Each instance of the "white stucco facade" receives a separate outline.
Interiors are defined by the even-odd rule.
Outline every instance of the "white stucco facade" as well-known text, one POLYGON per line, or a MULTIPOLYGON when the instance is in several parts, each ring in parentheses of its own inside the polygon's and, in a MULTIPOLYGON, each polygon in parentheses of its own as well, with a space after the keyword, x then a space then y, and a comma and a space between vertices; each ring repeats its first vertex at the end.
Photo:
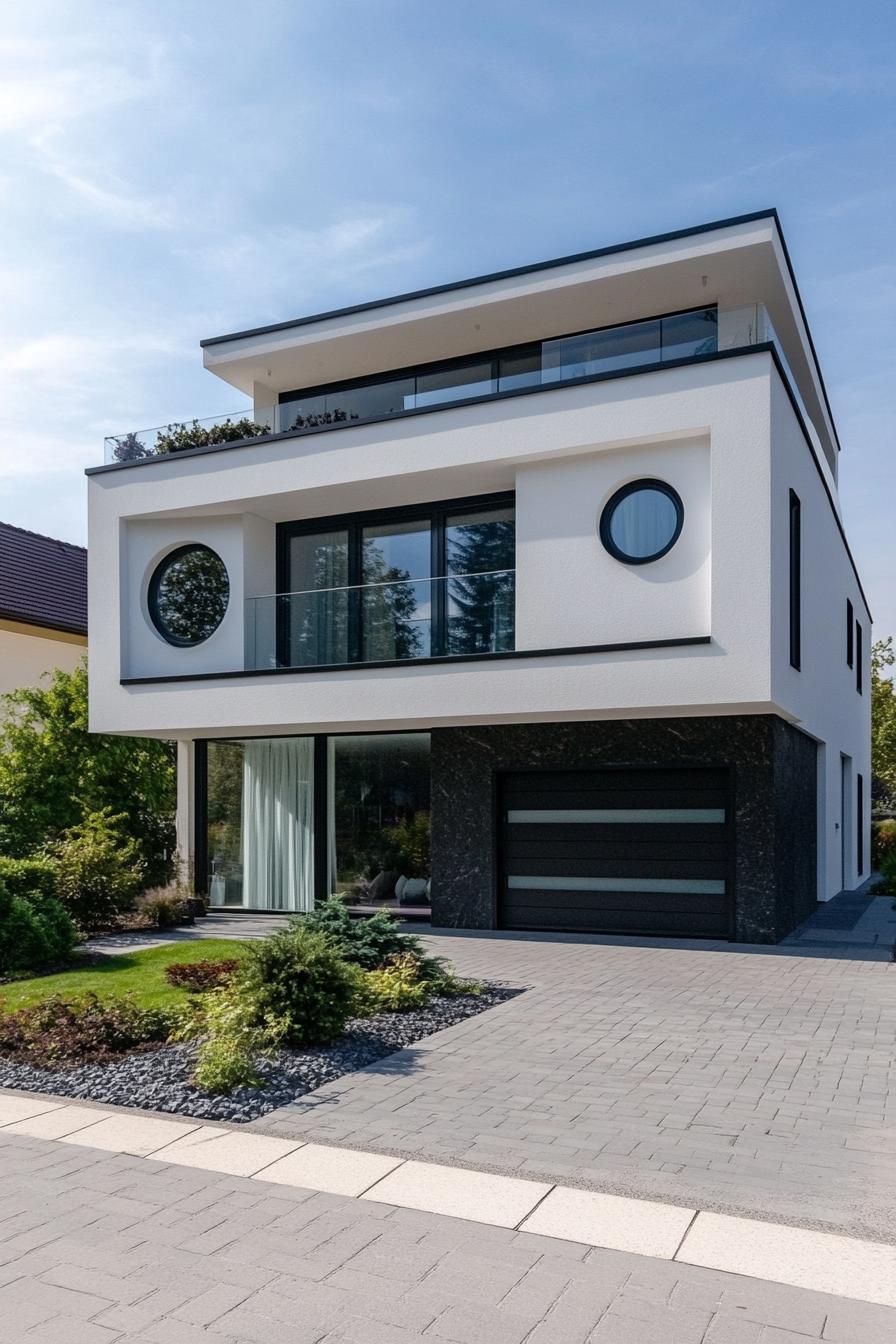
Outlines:
MULTIPOLYGON (((721 357, 370 423, 339 425, 337 431, 277 436, 224 450, 139 463, 90 475, 91 725, 95 731, 178 738, 182 784, 192 790, 189 742, 207 738, 365 732, 472 725, 775 714, 818 743, 818 899, 858 884, 856 813, 841 802, 842 780, 866 782, 865 826, 870 813, 870 618, 839 522, 836 437, 775 223, 767 221, 505 280, 267 334, 247 334, 205 351, 208 367, 255 396, 260 420, 292 386, 400 366, 412 348, 434 359, 495 347, 502 341, 583 329, 597 312, 619 321, 712 301, 722 313, 744 303, 767 304, 787 348, 736 349, 721 357), (513 493, 516 523, 514 656, 308 670, 258 669, 257 635, 271 608, 255 601, 277 592, 277 524, 495 494, 513 493), (166 553, 192 542, 205 543, 223 559, 231 586, 227 611, 214 635, 194 648, 173 647, 153 627, 147 597, 150 577, 166 553), (622 565, 601 544, 598 528, 604 504, 621 485, 644 478, 668 482, 684 504, 682 535, 667 554, 649 565, 622 565), (802 521, 801 668, 790 667, 789 491, 799 495, 802 521), (845 659, 846 600, 863 628, 862 694, 845 659), (799 416, 783 378, 800 378, 792 393, 812 417, 799 416)), ((189 849, 193 802, 181 798, 181 846, 189 849)))

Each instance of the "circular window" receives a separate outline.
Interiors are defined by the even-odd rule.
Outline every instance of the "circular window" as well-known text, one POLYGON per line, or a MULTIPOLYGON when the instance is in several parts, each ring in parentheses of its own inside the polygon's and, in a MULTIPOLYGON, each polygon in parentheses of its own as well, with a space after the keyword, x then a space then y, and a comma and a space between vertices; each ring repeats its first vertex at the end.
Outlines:
POLYGON ((181 647, 195 646, 209 638, 219 626, 227 609, 229 597, 229 581, 225 565, 214 551, 201 543, 183 546, 168 554, 156 568, 150 581, 148 596, 149 612, 154 626, 168 643, 181 647))
POLYGON ((629 483, 614 493, 604 508, 600 520, 600 538, 606 550, 619 561, 630 564, 644 564, 661 558, 673 547, 681 532, 684 518, 683 504, 677 492, 669 485, 658 480, 643 479, 629 483))

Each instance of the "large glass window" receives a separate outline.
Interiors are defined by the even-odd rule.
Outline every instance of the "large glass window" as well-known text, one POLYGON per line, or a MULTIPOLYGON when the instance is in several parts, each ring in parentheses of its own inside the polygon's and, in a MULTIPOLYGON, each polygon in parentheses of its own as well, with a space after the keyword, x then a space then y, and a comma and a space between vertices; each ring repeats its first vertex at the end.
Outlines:
POLYGON ((349 554, 347 528, 295 535, 289 541, 289 595, 282 604, 288 643, 288 660, 292 666, 314 666, 343 663, 348 659, 349 554))
POLYGON ((512 506, 504 509, 448 515, 445 525, 446 566, 447 575, 446 652, 456 654, 505 651, 514 648, 515 558, 515 514, 512 506))
POLYGON ((509 347, 484 355, 478 354, 436 365, 425 365, 393 375, 378 375, 352 383, 281 394, 278 423, 281 431, 396 415, 408 410, 450 405, 469 398, 489 396, 676 359, 711 353, 717 350, 717 308, 711 307, 509 347))
POLYGON ((431 632, 432 614, 431 593, 432 557, 430 521, 425 519, 364 527, 362 534, 362 656, 364 661, 389 660, 429 656, 431 651, 431 632))
POLYGON ((492 395, 496 390, 491 359, 445 370, 418 374, 416 380, 416 407, 448 403, 473 397, 492 395))
POLYGON ((359 900, 422 905, 428 905, 430 789, 430 737, 424 732, 331 737, 329 741, 329 813, 328 820, 330 888, 359 900))
MULTIPOLYGON (((272 600, 278 606, 276 666, 320 666, 509 651, 514 648, 515 533, 513 497, 492 497, 454 509, 448 505, 432 505, 416 517, 405 514, 363 515, 311 531, 305 523, 282 526, 279 596, 272 600)), ((262 653, 272 644, 266 625, 261 632, 262 653)), ((258 640, 259 613, 254 614, 258 640)))
POLYGON ((314 809, 313 770, 314 744, 311 736, 207 742, 206 796, 208 877, 207 884, 210 904, 276 911, 301 911, 313 908, 314 809))
POLYGON ((583 334, 545 343, 543 350, 544 369, 553 371, 555 377, 566 379, 582 377, 659 360, 661 347, 660 321, 648 321, 583 334))

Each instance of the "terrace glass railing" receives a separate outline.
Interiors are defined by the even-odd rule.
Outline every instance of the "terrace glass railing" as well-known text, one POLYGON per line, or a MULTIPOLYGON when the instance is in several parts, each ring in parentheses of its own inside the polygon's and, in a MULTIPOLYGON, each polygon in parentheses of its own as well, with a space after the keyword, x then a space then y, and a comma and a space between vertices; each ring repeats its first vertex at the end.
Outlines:
POLYGON ((441 656, 484 655, 513 651, 515 624, 515 569, 419 578, 398 575, 376 583, 323 588, 246 599, 246 669, 329 667, 358 663, 377 663, 424 659, 441 656))
POLYGON ((254 421, 250 410, 189 422, 177 422, 147 430, 110 436, 105 441, 106 463, 130 462, 207 444, 244 442, 262 434, 298 434, 329 426, 362 423, 422 410, 446 408, 469 401, 542 388, 546 390, 576 380, 654 366, 726 350, 744 350, 770 342, 775 345, 807 422, 811 422, 764 304, 756 303, 729 310, 713 306, 539 342, 409 370, 281 395, 280 404, 264 414, 271 423, 254 421))
POLYGON ((326 425, 396 416, 409 411, 441 407, 537 387, 551 387, 572 380, 716 351, 718 318, 715 306, 573 335, 406 371, 397 376, 378 376, 282 396, 277 412, 277 432, 294 432, 326 425))

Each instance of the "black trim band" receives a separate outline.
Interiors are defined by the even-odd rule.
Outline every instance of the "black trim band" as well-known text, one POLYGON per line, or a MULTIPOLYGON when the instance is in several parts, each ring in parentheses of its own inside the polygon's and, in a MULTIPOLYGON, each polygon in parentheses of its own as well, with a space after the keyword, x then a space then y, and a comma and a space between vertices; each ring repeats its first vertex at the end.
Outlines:
POLYGON ((541 649, 525 649, 497 652, 439 656, 430 658, 348 663, 314 666, 266 668, 245 670, 122 678, 119 683, 123 686, 294 675, 416 667, 428 667, 473 662, 492 663, 506 660, 606 653, 658 649, 711 644, 712 636, 704 636, 541 649))

